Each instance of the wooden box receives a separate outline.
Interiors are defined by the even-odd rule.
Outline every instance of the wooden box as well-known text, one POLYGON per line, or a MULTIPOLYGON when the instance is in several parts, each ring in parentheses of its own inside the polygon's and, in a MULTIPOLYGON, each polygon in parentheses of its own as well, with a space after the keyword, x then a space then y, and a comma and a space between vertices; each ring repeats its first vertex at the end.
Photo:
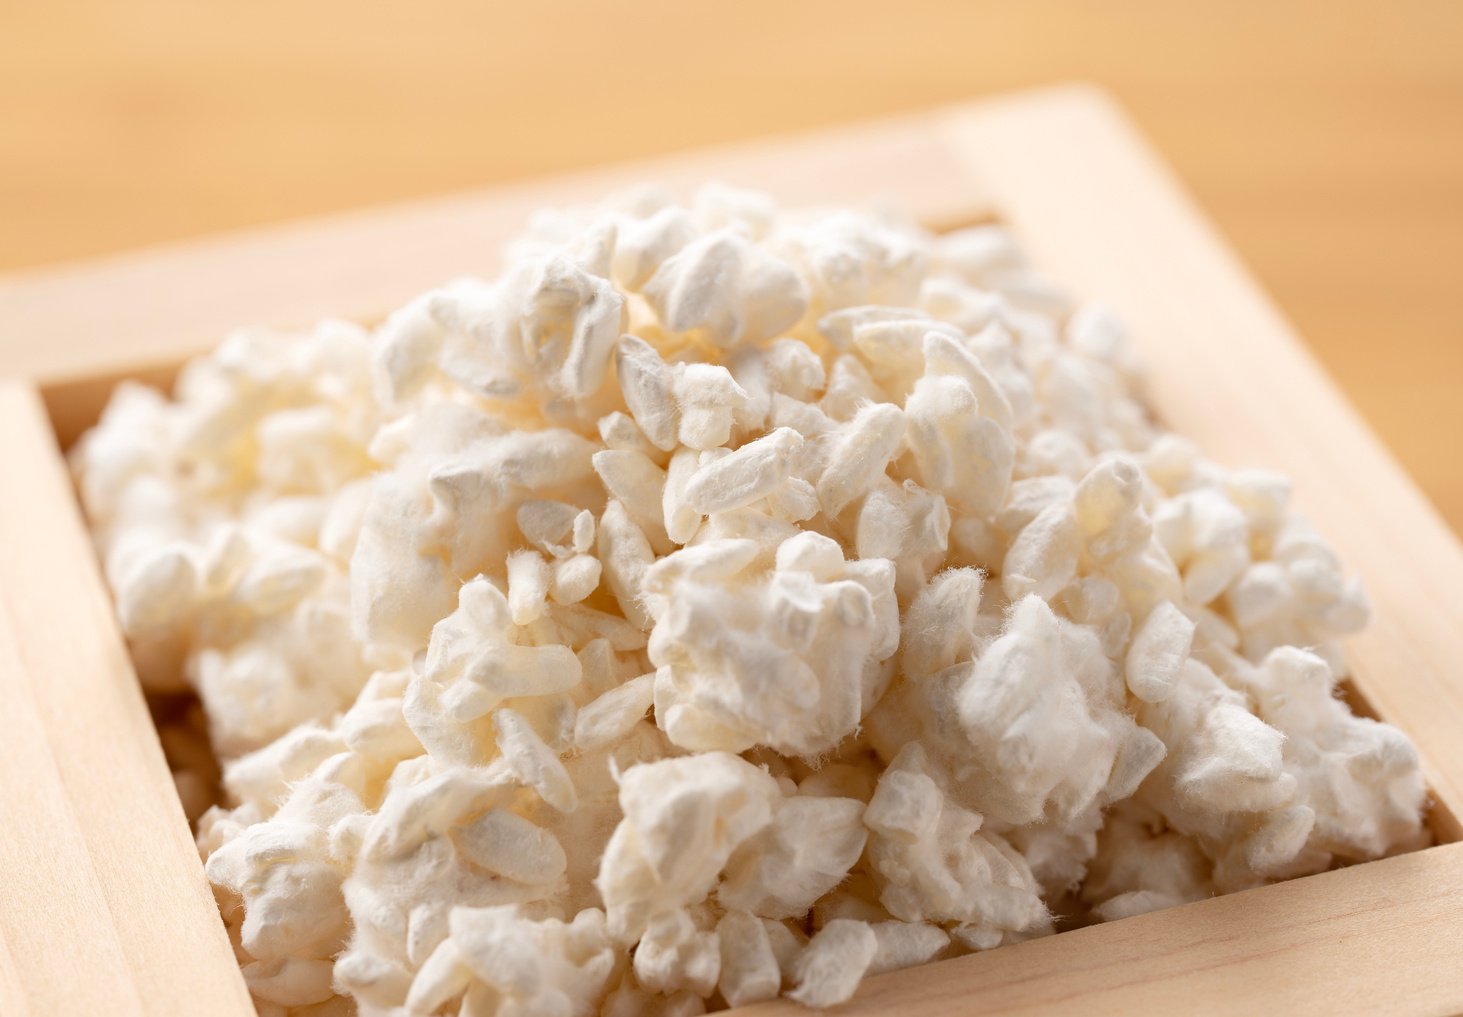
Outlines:
MULTIPOLYGON (((178 362, 244 322, 295 326, 326 315, 368 320, 457 273, 493 273, 500 244, 537 206, 589 198, 641 179, 683 188, 708 177, 766 189, 788 203, 891 201, 937 229, 994 217, 1009 224, 1057 281, 1115 307, 1133 328, 1158 416, 1224 464, 1275 467, 1295 478, 1299 504, 1369 587, 1376 621, 1351 644, 1354 705, 1401 726, 1419 745, 1433 793, 1432 824, 1438 847, 869 980, 844 1013, 922 1015, 969 1013, 1463 1013, 1463 701, 1463 548, 1114 107, 1093 89, 1064 88, 902 118, 250 233, 0 279, 0 386, 0 711, 0 1015, 245 1015, 252 1012, 112 612, 60 452, 94 420, 118 377, 167 381, 178 362)), ((795 1013, 793 1004, 768 1003, 744 1014, 795 1013)))

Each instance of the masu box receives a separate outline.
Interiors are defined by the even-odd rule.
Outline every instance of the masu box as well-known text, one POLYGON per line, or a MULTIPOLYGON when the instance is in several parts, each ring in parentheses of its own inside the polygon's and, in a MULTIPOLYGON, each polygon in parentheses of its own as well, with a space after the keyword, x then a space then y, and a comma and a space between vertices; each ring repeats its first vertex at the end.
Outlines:
MULTIPOLYGON (((239 324, 300 325, 325 315, 371 322, 416 293, 458 274, 493 274, 493 254, 535 208, 593 197, 643 179, 682 187, 710 177, 766 190, 786 205, 887 201, 934 230, 996 220, 1011 228, 1040 267, 1080 295, 1099 297, 1130 325, 1155 415, 1222 464, 1271 467, 1294 478, 1297 505, 1368 587, 1374 621, 1348 644, 1351 706, 1401 727, 1417 743, 1431 792, 1429 820, 1436 847, 870 979, 839 1013, 917 1017, 963 1013, 1429 1014, 1463 1012, 1463 854, 1457 817, 1463 807, 1463 548, 1108 99, 1088 88, 1071 87, 951 107, 889 121, 779 139, 165 248, 0 280, 0 451, 7 462, 0 511, 0 1014, 245 1015, 253 1012, 112 611, 61 453, 96 417, 119 379, 167 383, 180 363, 239 324)), ((796 1004, 778 1001, 736 1012, 796 1014, 796 1004)))

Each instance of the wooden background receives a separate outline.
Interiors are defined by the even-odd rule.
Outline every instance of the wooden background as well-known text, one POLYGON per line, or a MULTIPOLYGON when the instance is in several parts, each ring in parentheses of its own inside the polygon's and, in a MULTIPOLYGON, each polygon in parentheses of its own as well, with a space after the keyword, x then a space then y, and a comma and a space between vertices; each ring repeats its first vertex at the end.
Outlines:
POLYGON ((0 269, 12 269, 190 235, 732 139, 864 117, 1024 86, 1085 77, 1116 93, 1454 526, 1463 526, 1463 173, 1463 1, 1196 3, 1128 0, 967 2, 778 0, 719 2, 536 0, 509 5, 478 0, 258 0, 229 4, 179 0, 0 0, 0 269))

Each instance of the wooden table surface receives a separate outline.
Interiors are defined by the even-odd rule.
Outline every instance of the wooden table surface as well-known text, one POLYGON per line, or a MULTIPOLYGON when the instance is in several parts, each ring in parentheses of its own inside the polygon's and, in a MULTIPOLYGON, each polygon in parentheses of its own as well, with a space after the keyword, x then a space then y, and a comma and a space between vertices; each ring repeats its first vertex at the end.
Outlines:
POLYGON ((1452 0, 1193 3, 1043 0, 878 4, 856 0, 740 0, 736 3, 558 0, 507 5, 474 0, 420 0, 414 4, 267 0, 225 6, 186 0, 0 0, 0 269, 12 269, 235 227, 888 112, 1063 79, 1093 79, 1121 99, 1364 412, 1457 528, 1463 524, 1463 278, 1463 4, 1452 0))

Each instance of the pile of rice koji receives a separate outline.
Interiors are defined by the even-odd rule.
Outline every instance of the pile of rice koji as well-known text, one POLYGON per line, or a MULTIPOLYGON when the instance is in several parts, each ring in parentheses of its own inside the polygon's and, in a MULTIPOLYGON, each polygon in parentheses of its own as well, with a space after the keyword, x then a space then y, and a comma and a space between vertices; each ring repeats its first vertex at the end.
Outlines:
MULTIPOLYGON (((223 801, 198 819, 198 840, 249 986, 263 1014, 691 1014, 786 993, 815 1007, 847 999, 863 975, 1048 934, 1056 923, 1115 919, 1419 845, 1424 788, 1414 747, 1393 727, 1353 716, 1335 692, 1346 666, 1337 640, 1365 624, 1367 603, 1326 544, 1289 509, 1282 476, 1221 468, 1148 418, 1119 323, 1035 275, 1000 227, 938 235, 850 210, 779 212, 763 197, 712 186, 684 208, 654 191, 538 217, 498 282, 460 281, 420 297, 373 330, 331 321, 299 335, 244 331, 184 369, 173 398, 125 384, 72 460, 141 679, 154 693, 196 689, 222 771, 223 801)), ((186 804, 202 812, 202 779, 179 773, 186 804)))

